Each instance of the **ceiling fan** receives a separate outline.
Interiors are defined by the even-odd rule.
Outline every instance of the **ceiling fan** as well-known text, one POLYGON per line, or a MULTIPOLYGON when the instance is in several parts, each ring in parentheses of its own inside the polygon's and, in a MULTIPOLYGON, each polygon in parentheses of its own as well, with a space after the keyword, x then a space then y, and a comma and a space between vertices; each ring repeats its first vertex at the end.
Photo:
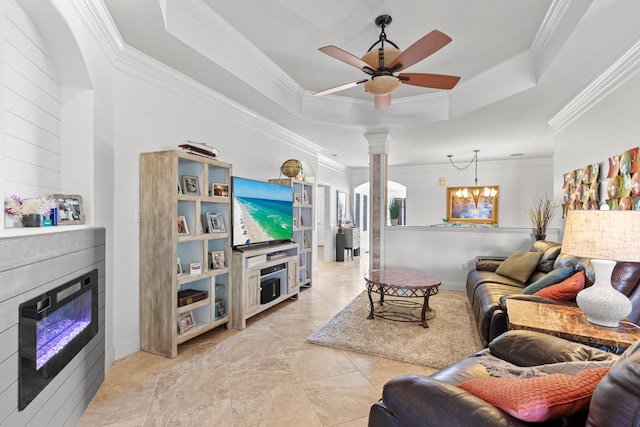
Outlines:
POLYGON ((322 96, 351 88, 364 83, 364 90, 374 94, 375 109, 385 108, 391 105, 391 94, 403 84, 439 89, 453 89, 461 77, 437 74, 415 73, 401 73, 395 76, 395 73, 416 64, 439 50, 452 41, 450 37, 438 30, 434 30, 421 38, 404 51, 400 50, 396 44, 386 38, 385 27, 391 23, 392 19, 388 14, 376 17, 375 24, 382 30, 377 42, 372 45, 361 59, 333 45, 321 47, 320 51, 341 61, 360 69, 371 77, 368 79, 364 79, 345 84, 314 93, 313 96, 322 96), (385 42, 393 46, 394 47, 385 47, 385 42), (378 49, 374 51, 374 46, 380 44, 378 49))

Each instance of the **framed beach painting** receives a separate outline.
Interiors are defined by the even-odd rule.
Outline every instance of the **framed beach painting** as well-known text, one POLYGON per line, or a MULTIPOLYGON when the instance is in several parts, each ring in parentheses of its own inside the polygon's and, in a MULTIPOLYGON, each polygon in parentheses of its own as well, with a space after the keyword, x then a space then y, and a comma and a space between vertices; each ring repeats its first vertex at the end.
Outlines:
POLYGON ((449 223, 462 222, 469 223, 498 224, 498 186, 490 187, 447 187, 447 218, 449 223), (485 191, 487 188, 496 190, 494 194, 489 191, 485 191))

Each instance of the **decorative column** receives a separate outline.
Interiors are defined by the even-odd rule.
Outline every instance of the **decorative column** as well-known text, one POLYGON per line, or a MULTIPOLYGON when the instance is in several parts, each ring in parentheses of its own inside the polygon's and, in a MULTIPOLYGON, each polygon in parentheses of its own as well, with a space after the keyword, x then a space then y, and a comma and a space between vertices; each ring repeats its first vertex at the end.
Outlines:
POLYGON ((369 264, 370 269, 381 269, 384 256, 384 235, 386 223, 387 201, 388 148, 391 137, 387 131, 383 133, 371 133, 363 135, 369 143, 370 167, 369 181, 370 185, 369 193, 371 206, 370 223, 370 251, 369 264))

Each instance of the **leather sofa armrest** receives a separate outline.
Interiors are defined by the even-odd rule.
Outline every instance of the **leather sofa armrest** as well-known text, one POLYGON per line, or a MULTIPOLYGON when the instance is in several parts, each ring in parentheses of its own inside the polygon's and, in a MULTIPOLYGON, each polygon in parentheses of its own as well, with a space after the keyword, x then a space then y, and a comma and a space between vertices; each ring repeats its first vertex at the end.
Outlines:
POLYGON ((595 348, 538 332, 523 330, 512 330, 500 335, 488 345, 492 355, 509 362, 522 367, 573 361, 599 361, 615 359, 617 356, 595 348))
POLYGON ((404 426, 472 426, 484 427, 509 426, 520 427, 526 425, 490 404, 460 388, 428 377, 413 375, 405 375, 390 380, 384 387, 382 400, 387 410, 404 426))
POLYGON ((490 342, 507 331, 508 329, 508 317, 505 309, 496 309, 492 314, 489 332, 489 340, 490 342))

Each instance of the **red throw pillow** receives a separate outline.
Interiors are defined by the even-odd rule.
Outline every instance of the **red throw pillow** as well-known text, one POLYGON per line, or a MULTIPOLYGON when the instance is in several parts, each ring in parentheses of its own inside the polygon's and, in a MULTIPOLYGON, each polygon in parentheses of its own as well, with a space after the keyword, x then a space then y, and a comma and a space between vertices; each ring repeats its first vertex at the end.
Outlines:
POLYGON ((608 366, 600 368, 583 370, 576 376, 567 375, 558 373, 540 377, 526 378, 500 378, 492 377, 468 380, 458 386, 497 407, 518 419, 531 422, 540 422, 574 414, 588 407, 592 395, 596 386, 612 367, 608 366))
POLYGON ((573 300, 579 292, 584 289, 585 281, 585 274, 584 270, 582 270, 559 283, 542 289, 534 293, 534 295, 557 300, 573 300))

